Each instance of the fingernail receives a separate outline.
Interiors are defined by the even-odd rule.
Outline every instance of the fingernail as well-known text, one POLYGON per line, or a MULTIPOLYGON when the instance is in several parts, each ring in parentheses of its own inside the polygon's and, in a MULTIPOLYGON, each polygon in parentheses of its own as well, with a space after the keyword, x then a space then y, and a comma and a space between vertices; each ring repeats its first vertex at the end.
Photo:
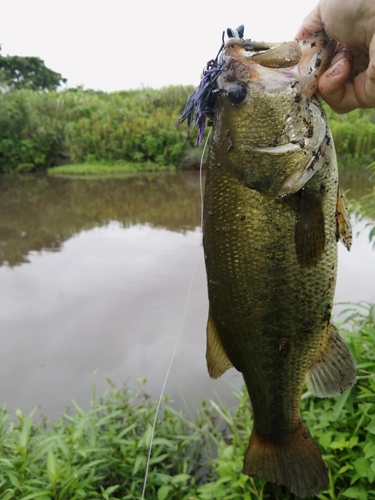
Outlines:
POLYGON ((339 76, 343 73, 344 65, 344 60, 342 59, 335 63, 332 67, 327 70, 327 76, 331 77, 335 76, 339 76))
POLYGON ((352 54, 345 48, 344 48, 337 52, 336 52, 331 61, 331 66, 333 67, 339 60, 346 59, 350 62, 352 61, 352 54))

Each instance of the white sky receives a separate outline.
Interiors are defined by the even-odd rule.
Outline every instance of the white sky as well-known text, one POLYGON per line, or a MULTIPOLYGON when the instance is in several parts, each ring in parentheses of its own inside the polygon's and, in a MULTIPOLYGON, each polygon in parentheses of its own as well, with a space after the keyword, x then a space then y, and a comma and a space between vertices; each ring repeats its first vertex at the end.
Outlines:
POLYGON ((310 11, 317 0, 238 0, 232 1, 214 0, 108 0, 104 1, 72 0, 0 0, 0 41, 3 55, 39 56, 49 68, 60 73, 67 79, 70 87, 82 85, 87 88, 109 91, 147 87, 157 88, 173 84, 198 85, 201 71, 207 61, 215 57, 221 43, 221 33, 229 27, 234 28, 241 24, 245 24, 245 38, 269 41, 285 41, 293 38, 302 20, 310 11))

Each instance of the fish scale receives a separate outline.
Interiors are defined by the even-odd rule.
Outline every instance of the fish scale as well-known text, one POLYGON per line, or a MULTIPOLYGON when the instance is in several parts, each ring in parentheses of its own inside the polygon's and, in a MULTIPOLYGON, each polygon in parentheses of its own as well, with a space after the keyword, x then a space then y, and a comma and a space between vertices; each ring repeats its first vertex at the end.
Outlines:
MULTIPOLYGON (((204 221, 205 245, 212 248, 215 256, 210 263, 211 253, 206 251, 207 273, 213 281, 221 283, 219 296, 214 285, 209 286, 210 311, 219 323, 232 326, 227 329, 218 326, 224 346, 228 345, 227 352, 232 362, 244 375, 247 385, 254 386, 252 404, 256 419, 257 396, 260 400, 259 405, 262 409, 260 421, 266 426, 268 416, 272 418, 273 411, 266 410, 264 394, 269 392, 267 385, 272 386, 276 399, 268 399, 270 408, 279 408, 282 403, 299 419, 298 408, 303 381, 307 370, 313 361, 319 340, 311 336, 303 339, 302 349, 304 362, 302 364, 298 342, 300 338, 300 333, 312 308, 317 309, 315 302, 303 300, 308 296, 317 297, 316 290, 320 290, 322 286, 319 269, 303 270, 301 274, 290 272, 286 276, 282 269, 280 280, 275 278, 275 268, 284 262, 283 269, 296 269, 296 258, 294 254, 294 231, 289 229, 282 242, 277 234, 275 246, 274 224, 285 226, 285 215, 292 221, 287 225, 293 229, 295 214, 285 201, 288 211, 275 210, 269 205, 279 204, 281 200, 265 200, 263 196, 242 186, 239 182, 236 190, 230 189, 228 183, 213 180, 217 190, 223 193, 227 185, 227 194, 223 199, 225 210, 219 205, 217 209, 213 199, 213 218, 216 211, 221 214, 217 221, 211 220, 208 229, 204 221), (236 206, 232 213, 229 208, 233 205, 233 195, 237 203, 243 198, 250 211, 252 205, 263 208, 261 217, 248 217, 243 221, 239 221, 236 206), (264 368, 282 363, 285 382, 281 379, 279 384, 282 389, 287 385, 290 396, 287 401, 284 391, 274 390, 275 372, 264 368), (289 336, 294 349, 284 360, 278 349, 281 338, 289 336), (290 301, 282 300, 282 295, 290 295, 290 289, 294 290, 294 295, 302 299, 305 304, 296 304, 295 297, 290 301), (263 366, 258 366, 252 358, 254 352, 268 355, 260 361, 263 366), (232 232, 225 234, 217 231, 216 226, 232 226, 232 232), (244 249, 243 236, 244 230, 253 236, 244 249), (294 373, 294 387, 290 386, 288 366, 294 373), (271 220, 267 215, 270 211, 280 216, 271 220), (253 371, 262 373, 262 382, 258 380, 253 371), (237 289, 246 289, 248 293, 240 296, 237 289), (269 250, 275 253, 273 260, 267 257, 269 250), (312 342, 311 350, 306 349, 306 341, 312 342), (237 331, 244 331, 243 335, 237 335, 237 331), (222 264, 229 261, 228 267, 222 264), (298 315, 292 314, 297 309, 298 315), (298 366, 297 374, 294 365, 298 366)), ((207 184, 211 181, 211 168, 207 174, 207 184)), ((329 275, 323 271, 326 276, 326 289, 329 285, 329 275)), ((205 205, 209 211, 210 202, 206 196, 205 205)), ((327 319, 320 327, 322 331, 327 325, 327 319)), ((294 421, 287 424, 292 428, 296 425, 294 421)), ((218 170, 215 175, 219 176, 224 170, 218 170)), ((319 267, 324 267, 324 259, 319 267)), ((283 423, 281 432, 285 432, 283 423)))

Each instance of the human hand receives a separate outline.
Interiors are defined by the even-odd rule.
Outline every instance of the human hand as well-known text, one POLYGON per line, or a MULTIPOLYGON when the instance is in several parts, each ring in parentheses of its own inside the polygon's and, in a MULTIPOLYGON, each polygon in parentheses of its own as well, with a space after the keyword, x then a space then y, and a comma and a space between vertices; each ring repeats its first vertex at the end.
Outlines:
POLYGON ((319 79, 318 84, 319 93, 335 112, 344 113, 357 108, 375 108, 375 0, 319 0, 318 4, 303 21, 296 35, 296 39, 300 40, 310 37, 317 31, 324 29, 329 37, 337 41, 336 53, 332 60, 331 65, 319 79))

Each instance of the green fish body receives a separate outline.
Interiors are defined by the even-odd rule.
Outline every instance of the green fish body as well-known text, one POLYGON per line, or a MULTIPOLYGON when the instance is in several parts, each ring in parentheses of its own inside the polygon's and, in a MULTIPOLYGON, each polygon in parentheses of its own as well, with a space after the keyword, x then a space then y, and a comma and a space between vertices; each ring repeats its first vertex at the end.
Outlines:
POLYGON ((321 397, 339 394, 353 385, 356 377, 354 364, 347 348, 330 321, 334 295, 337 269, 337 242, 340 238, 349 250, 351 242, 350 222, 339 191, 335 150, 324 112, 314 94, 318 77, 329 64, 334 45, 323 32, 308 40, 252 51, 251 42, 240 39, 228 39, 222 57, 222 67, 217 83, 220 94, 216 102, 205 189, 203 237, 209 300, 209 316, 207 328, 207 362, 209 374, 215 379, 232 366, 242 373, 250 397, 254 418, 254 425, 245 457, 243 472, 283 485, 300 497, 312 496, 328 487, 327 471, 319 450, 300 416, 300 400, 305 380, 311 392, 321 397))

